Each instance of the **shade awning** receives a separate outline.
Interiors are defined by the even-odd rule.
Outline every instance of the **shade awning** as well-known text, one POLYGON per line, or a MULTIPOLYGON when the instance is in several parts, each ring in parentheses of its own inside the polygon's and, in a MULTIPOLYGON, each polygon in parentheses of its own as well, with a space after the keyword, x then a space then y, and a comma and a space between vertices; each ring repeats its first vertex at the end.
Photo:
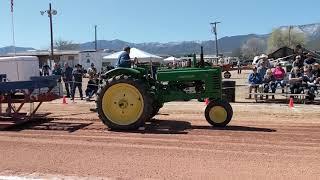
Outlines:
MULTIPOLYGON (((163 58, 159 56, 146 52, 136 48, 131 48, 130 53, 130 58, 132 59, 137 58, 139 62, 151 62, 149 61, 156 62, 162 62, 163 60, 163 58)), ((123 51, 120 51, 107 56, 104 56, 103 59, 108 61, 112 61, 117 60, 119 56, 123 51)))

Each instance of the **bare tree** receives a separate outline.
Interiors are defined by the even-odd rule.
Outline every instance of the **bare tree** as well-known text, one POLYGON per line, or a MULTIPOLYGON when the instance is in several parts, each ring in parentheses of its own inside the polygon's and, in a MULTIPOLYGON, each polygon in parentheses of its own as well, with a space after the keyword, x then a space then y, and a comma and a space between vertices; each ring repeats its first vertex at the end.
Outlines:
POLYGON ((267 45, 265 40, 258 38, 254 38, 250 39, 242 46, 241 51, 244 57, 249 58, 253 58, 253 57, 261 54, 265 52, 266 48, 267 45))
POLYGON ((272 33, 268 40, 268 52, 272 52, 282 47, 286 46, 292 48, 293 48, 298 44, 306 45, 306 37, 303 33, 295 31, 294 29, 292 30, 291 31, 289 36, 289 30, 274 29, 272 33))
POLYGON ((67 41, 59 39, 60 40, 55 41, 55 48, 59 50, 78 50, 80 49, 80 45, 72 42, 73 41, 67 41))

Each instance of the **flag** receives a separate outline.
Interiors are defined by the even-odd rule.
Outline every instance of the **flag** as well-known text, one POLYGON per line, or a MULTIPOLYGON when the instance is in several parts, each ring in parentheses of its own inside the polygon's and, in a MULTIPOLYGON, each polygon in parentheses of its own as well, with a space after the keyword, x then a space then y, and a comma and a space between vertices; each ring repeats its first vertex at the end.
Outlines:
POLYGON ((15 0, 11 0, 11 12, 13 12, 13 8, 14 2, 13 1, 15 0))

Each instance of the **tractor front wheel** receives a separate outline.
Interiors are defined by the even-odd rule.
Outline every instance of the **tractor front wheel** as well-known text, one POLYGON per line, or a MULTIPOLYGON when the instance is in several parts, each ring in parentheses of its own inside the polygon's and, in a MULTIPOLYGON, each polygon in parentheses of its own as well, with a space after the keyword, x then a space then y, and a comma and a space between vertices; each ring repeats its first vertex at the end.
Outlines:
POLYGON ((145 121, 150 117, 151 111, 151 104, 150 97, 144 84, 144 83, 139 80, 127 76, 121 75, 123 76, 118 76, 111 79, 107 82, 106 86, 102 88, 98 94, 97 103, 97 109, 99 116, 103 123, 113 130, 135 130, 144 125, 145 121))
POLYGON ((212 126, 217 127, 225 127, 231 121, 233 114, 233 110, 231 106, 228 102, 222 101, 211 101, 207 106, 205 110, 205 117, 209 124, 210 123, 212 126))

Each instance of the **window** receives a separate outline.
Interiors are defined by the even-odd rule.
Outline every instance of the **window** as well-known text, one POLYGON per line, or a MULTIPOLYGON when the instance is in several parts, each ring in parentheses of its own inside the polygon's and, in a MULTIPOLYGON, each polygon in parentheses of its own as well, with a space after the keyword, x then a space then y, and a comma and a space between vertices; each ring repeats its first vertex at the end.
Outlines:
POLYGON ((68 60, 74 60, 75 59, 74 56, 68 56, 68 60))

